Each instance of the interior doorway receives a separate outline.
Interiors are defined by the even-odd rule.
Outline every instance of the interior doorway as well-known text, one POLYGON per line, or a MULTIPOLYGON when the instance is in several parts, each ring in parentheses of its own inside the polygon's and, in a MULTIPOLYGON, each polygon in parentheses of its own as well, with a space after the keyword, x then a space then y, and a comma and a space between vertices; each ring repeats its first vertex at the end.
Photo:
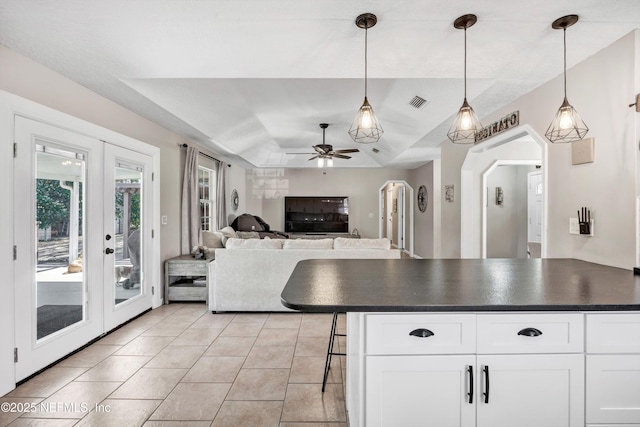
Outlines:
MULTIPOLYGON (((535 205, 530 210, 530 176, 535 173, 541 180, 541 174, 539 161, 496 161, 483 175, 485 214, 483 218, 483 258, 530 258, 530 247, 535 242, 539 245, 542 241, 539 233, 537 240, 531 240, 536 231, 531 230, 535 222, 529 211, 535 211, 535 205)), ((537 231, 541 233, 541 227, 537 231)))
POLYGON ((392 242, 393 246, 413 257, 414 253, 414 190, 405 180, 391 180, 386 182, 379 190, 379 238, 389 238, 392 242))

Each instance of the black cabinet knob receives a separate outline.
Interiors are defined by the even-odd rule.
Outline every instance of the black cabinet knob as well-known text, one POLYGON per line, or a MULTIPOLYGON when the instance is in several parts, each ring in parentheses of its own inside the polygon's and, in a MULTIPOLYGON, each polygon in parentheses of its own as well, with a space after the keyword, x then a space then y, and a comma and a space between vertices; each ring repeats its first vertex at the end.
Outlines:
POLYGON ((532 327, 528 327, 530 328, 525 328, 519 331, 518 335, 530 337, 536 337, 542 335, 542 331, 532 327))
POLYGON ((431 330, 423 328, 419 328, 410 332, 409 335, 412 336, 423 338, 427 338, 431 336, 435 335, 431 330))

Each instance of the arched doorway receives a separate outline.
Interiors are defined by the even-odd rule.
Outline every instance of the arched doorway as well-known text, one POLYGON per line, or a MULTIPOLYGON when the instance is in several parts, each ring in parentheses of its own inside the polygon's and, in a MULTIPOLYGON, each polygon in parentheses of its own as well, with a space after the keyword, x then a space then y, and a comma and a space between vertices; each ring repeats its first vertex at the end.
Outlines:
MULTIPOLYGON (((486 185, 483 181, 483 177, 495 162, 524 161, 534 164, 541 164, 543 188, 547 188, 547 176, 545 166, 547 162, 547 148, 545 140, 536 133, 530 126, 525 124, 496 136, 473 147, 469 150, 461 169, 461 258, 480 258, 486 256, 486 228, 485 223, 487 202, 486 185)), ((546 223, 547 213, 546 192, 544 191, 542 203, 542 257, 546 256, 546 223)))

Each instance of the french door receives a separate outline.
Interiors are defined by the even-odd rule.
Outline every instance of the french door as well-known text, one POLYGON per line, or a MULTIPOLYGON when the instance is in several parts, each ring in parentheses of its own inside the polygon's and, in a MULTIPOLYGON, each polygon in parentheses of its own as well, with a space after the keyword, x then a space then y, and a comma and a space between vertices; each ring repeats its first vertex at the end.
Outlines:
POLYGON ((148 157, 78 133, 22 117, 16 116, 14 125, 16 148, 14 180, 15 304, 16 381, 23 379, 146 309, 151 307, 151 296, 144 279, 148 261, 145 248, 150 209, 149 196, 145 187, 151 168, 148 157), (125 198, 122 191, 130 191, 125 198))

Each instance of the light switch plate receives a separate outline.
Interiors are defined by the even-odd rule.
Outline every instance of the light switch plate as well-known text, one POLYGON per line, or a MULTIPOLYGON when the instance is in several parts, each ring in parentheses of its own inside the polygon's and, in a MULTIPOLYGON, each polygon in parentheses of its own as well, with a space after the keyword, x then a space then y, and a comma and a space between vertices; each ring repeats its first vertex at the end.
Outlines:
POLYGON ((578 218, 569 218, 569 234, 573 234, 578 235, 579 233, 580 235, 579 222, 578 218))

